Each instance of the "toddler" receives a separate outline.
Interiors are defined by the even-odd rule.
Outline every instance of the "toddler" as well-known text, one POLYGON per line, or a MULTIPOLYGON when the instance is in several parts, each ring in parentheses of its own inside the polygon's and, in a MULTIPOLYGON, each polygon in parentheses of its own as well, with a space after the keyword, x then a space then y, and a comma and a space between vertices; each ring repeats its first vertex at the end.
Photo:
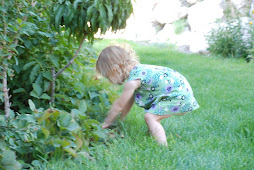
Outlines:
POLYGON ((152 65, 140 64, 135 54, 121 47, 115 46, 109 46, 102 50, 96 63, 96 71, 109 80, 113 84, 124 85, 123 91, 119 98, 114 102, 104 121, 103 128, 107 128, 111 126, 116 117, 120 114, 123 121, 130 110, 134 102, 145 110, 145 121, 151 134, 159 144, 167 146, 166 134, 162 125, 161 124, 161 120, 169 117, 173 115, 183 115, 190 111, 197 109, 199 106, 194 96, 190 85, 184 76, 172 69, 165 67, 152 65))

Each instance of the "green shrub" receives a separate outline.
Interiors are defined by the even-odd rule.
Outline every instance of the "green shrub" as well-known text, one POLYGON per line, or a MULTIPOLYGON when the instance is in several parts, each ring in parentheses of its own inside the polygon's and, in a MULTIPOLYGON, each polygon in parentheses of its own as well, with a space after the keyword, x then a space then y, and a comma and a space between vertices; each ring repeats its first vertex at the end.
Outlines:
POLYGON ((97 79, 92 68, 89 69, 89 66, 83 66, 80 62, 76 64, 81 64, 80 66, 76 65, 75 69, 71 70, 68 70, 62 74, 63 81, 61 81, 61 88, 57 89, 55 105, 59 108, 64 110, 69 111, 74 108, 79 109, 81 106, 83 110, 90 117, 99 121, 102 121, 110 107, 111 103, 117 98, 117 94, 115 91, 114 87, 110 87, 110 83, 104 79, 97 79))
POLYGON ((219 23, 217 28, 212 30, 207 37, 208 42, 209 46, 208 50, 213 54, 220 55, 224 57, 242 58, 246 58, 249 54, 249 50, 254 47, 253 45, 254 37, 254 33, 253 35, 254 30, 250 27, 246 26, 244 28, 240 20, 235 21, 231 20, 233 21, 227 21, 224 25, 223 23, 219 23))
POLYGON ((254 62, 254 48, 249 50, 248 49, 249 54, 246 58, 247 62, 252 63, 254 62))
MULTIPOLYGON (((100 81, 95 81, 91 80, 92 75, 85 74, 93 67, 97 56, 89 44, 92 40, 94 35, 98 30, 101 25, 104 31, 111 25, 114 26, 114 31, 125 26, 127 17, 132 13, 131 1, 122 6, 123 1, 121 3, 110 1, 101 3, 101 1, 78 1, 60 0, 51 2, 43 1, 33 3, 33 1, 10 0, 5 2, 1 11, 0 20, 5 21, 0 23, 0 47, 4 49, 0 53, 4 57, 0 57, 0 79, 4 78, 2 74, 3 70, 2 63, 8 64, 8 86, 10 95, 11 109, 16 112, 26 114, 31 112, 27 104, 28 99, 32 99, 37 106, 48 109, 50 100, 53 95, 51 95, 53 78, 52 73, 52 67, 58 72, 71 60, 79 46, 68 39, 77 40, 74 35, 79 36, 79 34, 89 34, 82 48, 82 54, 79 54, 73 63, 61 74, 56 78, 55 101, 54 107, 65 109, 68 113, 72 109, 78 107, 79 100, 85 100, 87 104, 87 111, 94 117, 100 113, 104 113, 108 104, 108 94, 113 92, 106 87, 109 85, 101 85, 100 81), (59 32, 55 32, 54 28, 50 29, 53 21, 59 32), (64 19, 66 26, 59 27, 60 21, 64 19), (86 29, 90 20, 92 16, 91 27, 86 29), (6 58, 11 54, 10 50, 14 56, 9 60, 6 58), (18 39, 17 44, 13 44, 15 39, 18 39), (56 19, 50 21, 50 16, 56 19), (68 14, 62 9, 69 10, 68 14), (6 33, 3 32, 4 28, 7 29, 6 33), (106 11, 99 10, 104 8, 106 11), (103 19, 107 18, 107 22, 103 19)), ((4 109, 4 95, 2 81, 0 83, 0 114, 2 114, 4 109)))
POLYGON ((6 145, 5 141, 0 137, 0 169, 5 170, 17 170, 22 168, 21 163, 16 160, 16 156, 15 152, 10 150, 6 145))
MULTIPOLYGON (((84 101, 81 101, 79 109, 72 109, 70 113, 63 110, 52 108, 45 110, 42 108, 37 109, 32 101, 29 100, 30 109, 33 111, 32 114, 22 114, 15 117, 13 113, 11 115, 11 119, 9 122, 5 122, 4 116, 0 114, 0 124, 1 122, 0 131, 0 144, 4 143, 4 145, 16 153, 18 158, 26 163, 30 163, 36 160, 49 160, 49 158, 63 158, 67 155, 76 157, 80 151, 89 153, 89 147, 92 143, 96 143, 101 138, 106 138, 104 131, 97 120, 91 119, 87 116, 84 104, 84 101)), ((14 155, 14 152, 9 153, 14 155)))

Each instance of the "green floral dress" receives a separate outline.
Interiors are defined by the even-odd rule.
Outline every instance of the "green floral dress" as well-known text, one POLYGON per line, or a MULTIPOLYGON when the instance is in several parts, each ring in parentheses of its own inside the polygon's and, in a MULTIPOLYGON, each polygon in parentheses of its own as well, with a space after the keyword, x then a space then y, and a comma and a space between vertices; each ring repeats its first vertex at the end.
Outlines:
POLYGON ((145 109, 146 112, 158 115, 175 114, 183 113, 191 111, 200 107, 194 97, 192 89, 186 78, 179 73, 169 68, 160 66, 149 65, 139 64, 131 70, 129 77, 127 81, 138 79, 142 80, 141 81, 141 85, 135 92, 135 101, 137 105, 145 109))

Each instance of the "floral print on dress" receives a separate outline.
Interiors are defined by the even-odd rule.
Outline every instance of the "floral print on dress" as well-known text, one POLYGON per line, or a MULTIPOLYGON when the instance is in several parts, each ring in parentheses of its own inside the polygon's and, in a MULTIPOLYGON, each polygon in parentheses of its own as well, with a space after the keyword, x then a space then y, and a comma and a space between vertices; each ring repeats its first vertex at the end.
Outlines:
POLYGON ((173 114, 189 112, 199 108, 199 106, 195 98, 194 98, 192 90, 190 85, 184 76, 174 70, 166 67, 158 66, 151 65, 139 64, 131 70, 129 77, 127 81, 138 79, 142 80, 141 81, 141 86, 135 90, 135 101, 137 105, 144 108, 146 112, 159 115, 173 114))

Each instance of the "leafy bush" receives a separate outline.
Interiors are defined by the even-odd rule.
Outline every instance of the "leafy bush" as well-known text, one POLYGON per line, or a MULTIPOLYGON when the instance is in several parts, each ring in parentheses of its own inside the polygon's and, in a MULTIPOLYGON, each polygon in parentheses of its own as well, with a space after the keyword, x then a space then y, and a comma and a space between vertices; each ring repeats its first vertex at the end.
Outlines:
POLYGON ((0 137, 0 169, 7 170, 14 170, 21 169, 21 163, 19 163, 16 159, 16 155, 14 151, 9 150, 9 149, 6 145, 5 141, 0 137))
POLYGON ((254 61, 254 48, 249 50, 248 49, 249 54, 246 58, 247 62, 253 63, 254 61))
POLYGON ((105 80, 95 78, 97 77, 93 73, 93 69, 88 67, 83 66, 80 62, 76 62, 75 69, 71 70, 67 70, 66 72, 62 74, 62 78, 66 81, 61 81, 61 85, 56 95, 56 100, 55 104, 58 108, 63 109, 69 111, 74 108, 78 109, 82 107, 83 112, 84 112, 89 116, 94 119, 101 121, 105 116, 109 108, 111 103, 117 98, 117 94, 115 91, 114 87, 110 87, 110 83, 105 80))
MULTIPOLYGON (((32 99, 35 104, 43 108, 48 108, 51 95, 51 83, 53 79, 51 71, 53 66, 57 72, 63 68, 70 60, 77 48, 77 44, 68 42, 69 36, 69 31, 61 27, 59 28, 60 34, 48 28, 50 24, 49 11, 43 9, 49 9, 53 2, 47 3, 43 1, 39 2, 32 8, 26 1, 18 2, 11 1, 5 3, 4 11, 12 11, 12 13, 5 13, 5 17, 8 17, 8 21, 12 26, 8 32, 12 35, 16 34, 15 30, 20 30, 19 37, 19 43, 15 45, 16 55, 8 63, 8 71, 9 75, 8 84, 9 92, 12 97, 11 100, 12 103, 11 108, 16 112, 25 114, 31 112, 27 104, 28 99, 32 99), (26 17, 26 21, 21 20, 22 15, 26 17), (19 6, 22 6, 20 13, 18 12, 19 6)), ((78 55, 74 63, 56 78, 56 89, 55 93, 56 101, 54 107, 59 107, 59 109, 65 109, 69 112, 73 108, 77 108, 80 100, 85 99, 89 111, 94 118, 100 113, 104 113, 108 104, 108 94, 113 91, 108 89, 108 84, 104 85, 99 81, 91 80, 92 74, 86 74, 93 66, 95 62, 96 54, 88 43, 85 43, 81 54, 78 55)), ((4 97, 3 91, 0 91, 0 113, 3 109, 4 97)), ((69 4, 68 8, 74 8, 72 3, 72 5, 64 1, 61 1, 64 5, 69 4)), ((10 44, 6 44, 6 48, 11 46, 10 44)), ((2 83, 0 83, 0 87, 2 90, 2 83)), ((6 49, 7 52, 13 49, 6 49)), ((6 37, 0 36, 1 39, 6 37)), ((80 1, 78 4, 81 5, 80 1)))
MULTIPOLYGON (((77 153, 81 151, 89 152, 89 147, 92 143, 97 142, 101 138, 106 138, 105 134, 101 127, 99 122, 93 119, 91 119, 86 114, 84 110, 84 106, 82 106, 78 109, 72 109, 70 113, 62 110, 51 108, 45 110, 42 108, 37 109, 32 101, 29 100, 30 109, 34 112, 31 114, 22 114, 16 117, 12 114, 12 118, 10 122, 5 122, 4 116, 0 115, 1 128, 0 129, 1 138, 3 138, 6 146, 15 151, 19 159, 22 159, 24 162, 29 163, 35 160, 41 160, 41 158, 48 160, 51 156, 58 158, 66 155, 70 155, 77 158, 77 153)), ((3 140, 0 140, 1 144, 3 140)), ((14 154, 13 152, 8 154, 14 154)), ((5 155, 5 150, 3 154, 5 155)))
POLYGON ((250 25, 244 26, 243 23, 239 20, 233 20, 229 21, 229 19, 225 24, 221 23, 218 24, 218 28, 212 30, 208 36, 207 37, 208 42, 209 46, 208 50, 213 54, 220 55, 224 57, 246 58, 249 54, 249 50, 254 47, 254 29, 249 26, 250 25))
POLYGON ((60 25, 65 27, 67 31, 69 28, 69 35, 75 35, 80 41, 84 35, 91 43, 94 39, 94 34, 100 30, 103 35, 111 26, 113 32, 119 30, 117 29, 122 29, 126 27, 126 21, 129 17, 133 11, 132 4, 130 0, 118 1, 106 0, 87 1, 89 0, 77 0, 73 1, 67 0, 55 0, 52 6, 51 19, 51 23, 55 26, 56 30, 60 30, 60 25))
MULTIPOLYGON (((24 168, 31 168, 30 163, 35 166, 39 166, 41 159, 47 160, 53 157, 61 157, 67 155, 77 156, 80 151, 85 152, 89 152, 89 148, 101 138, 105 138, 104 130, 102 130, 99 122, 104 116, 108 109, 110 104, 116 96, 114 90, 109 88, 109 84, 97 79, 94 75, 94 68, 95 60, 97 56, 90 45, 92 43, 94 34, 100 29, 103 34, 112 25, 114 31, 125 27, 126 20, 132 11, 131 1, 128 0, 119 2, 111 1, 97 1, 65 0, 45 1, 11 0, 9 1, 2 1, 0 20, 0 44, 1 49, 0 68, 0 78, 8 82, 8 88, 6 83, 0 82, 0 137, 6 144, 5 150, 0 150, 0 161, 7 159, 6 153, 11 155, 15 152, 18 158, 22 163, 24 168), (55 102, 49 103, 52 96, 56 97, 55 102), (83 36, 82 41, 79 45, 75 44, 83 36), (62 68, 66 68, 62 74, 58 73, 62 68), (55 70, 58 74, 57 79, 52 70, 55 70), (57 30, 49 26, 53 24, 57 30), (81 48, 83 54, 78 54, 81 48), (2 114, 4 109, 6 117, 2 114), (8 102, 5 102, 6 97, 8 98, 8 102), (8 103, 7 108, 3 106, 8 103), (74 63, 69 62, 75 59, 74 63), (56 88, 52 88, 54 83, 56 88), (68 41, 71 39, 75 41, 68 41)), ((7 164, 0 164, 1 168, 6 168, 7 164)), ((11 163, 16 164, 15 159, 11 159, 11 163)))

